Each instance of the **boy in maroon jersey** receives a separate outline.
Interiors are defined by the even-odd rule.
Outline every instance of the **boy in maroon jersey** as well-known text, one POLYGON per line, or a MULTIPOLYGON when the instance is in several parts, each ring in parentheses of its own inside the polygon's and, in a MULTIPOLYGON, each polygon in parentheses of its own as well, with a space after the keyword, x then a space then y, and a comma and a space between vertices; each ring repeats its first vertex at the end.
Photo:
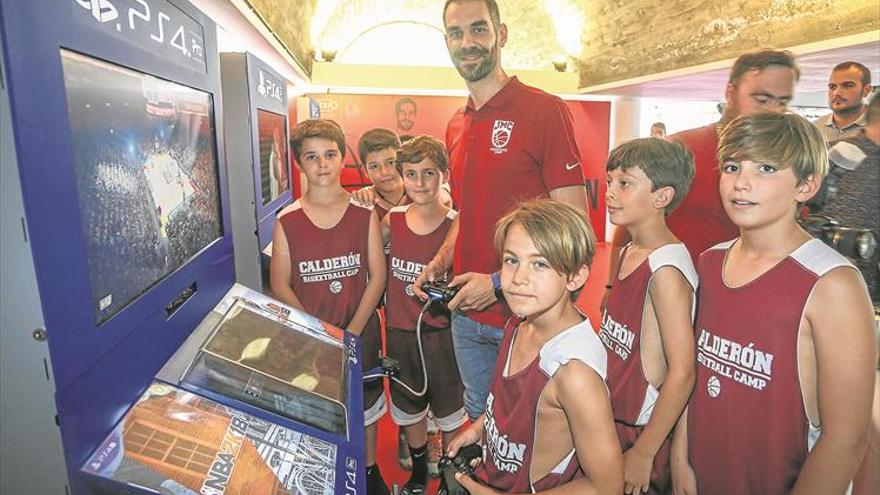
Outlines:
POLYGON ((588 277, 590 263, 594 252, 595 238, 581 211, 562 202, 542 198, 525 203, 498 221, 494 244, 502 259, 501 286, 505 299, 514 315, 507 323, 487 400, 485 413, 452 442, 448 451, 451 456, 462 446, 478 442, 483 444, 484 460, 477 472, 479 482, 458 474, 457 479, 472 495, 500 493, 539 493, 565 486, 553 492, 620 494, 623 490, 622 459, 605 382, 606 352, 587 319, 577 311, 573 303, 588 277))
POLYGON ((622 250, 607 305, 604 310, 599 337, 608 350, 608 370, 607 381, 617 432, 624 455, 625 494, 665 494, 671 489, 669 463, 669 437, 690 396, 694 381, 694 343, 692 321, 697 283, 697 276, 687 248, 672 233, 666 223, 666 215, 680 203, 687 193, 694 171, 692 155, 682 144, 651 138, 628 141, 612 151, 606 165, 608 186, 606 200, 611 223, 626 229, 631 240, 622 250))
POLYGON ((441 303, 432 303, 421 317, 421 345, 424 364, 420 358, 419 341, 415 331, 423 305, 412 293, 412 284, 443 242, 449 230, 457 228, 457 213, 442 203, 441 188, 448 175, 447 155, 443 143, 429 136, 422 135, 404 144, 397 153, 397 165, 411 204, 393 208, 382 222, 384 238, 390 241, 390 262, 386 295, 386 332, 387 354, 400 362, 400 379, 412 390, 408 390, 395 381, 391 382, 391 413, 393 421, 405 429, 412 460, 412 475, 401 491, 405 495, 422 494, 427 483, 427 415, 429 404, 442 433, 444 447, 453 433, 467 421, 463 405, 463 389, 454 355, 448 310, 441 303))
POLYGON ((795 220, 801 205, 817 192, 828 167, 825 143, 816 127, 795 114, 759 114, 734 120, 723 132, 718 153, 721 172, 719 189, 725 211, 739 229, 740 237, 709 249, 700 256, 698 267, 700 287, 695 328, 697 339, 697 383, 687 411, 687 428, 677 428, 672 455, 684 468, 673 467, 673 476, 682 473, 692 486, 681 485, 683 493, 760 495, 789 493, 844 494, 863 456, 873 390, 875 354, 872 310, 864 281, 851 262, 803 230, 795 220), (683 451, 686 444, 693 473, 687 471, 683 451))
POLYGON ((359 157, 372 184, 368 189, 374 194, 373 203, 380 222, 393 207, 409 203, 400 174, 397 168, 397 150, 400 146, 400 140, 394 132, 383 128, 375 128, 365 132, 361 137, 358 144, 359 157))
MULTIPOLYGON (((297 125, 290 138, 295 159, 307 182, 307 193, 280 212, 273 233, 273 246, 270 267, 270 284, 273 295, 282 301, 339 327, 361 336, 363 369, 369 369, 375 366, 381 351, 379 320, 375 309, 385 289, 386 265, 382 244, 381 227, 374 211, 355 204, 340 184, 345 146, 344 134, 339 125, 330 120, 308 120, 297 125)), ((384 413, 386 408, 381 381, 372 381, 364 384, 364 398, 366 434, 367 493, 380 495, 389 493, 375 463, 375 452, 377 421, 384 413)))

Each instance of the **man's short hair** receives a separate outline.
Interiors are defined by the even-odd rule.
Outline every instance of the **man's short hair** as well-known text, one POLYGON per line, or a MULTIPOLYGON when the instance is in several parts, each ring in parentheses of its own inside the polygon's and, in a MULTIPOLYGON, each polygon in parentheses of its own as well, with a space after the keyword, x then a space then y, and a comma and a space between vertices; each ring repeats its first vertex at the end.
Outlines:
MULTIPOLYGON (((595 236, 591 227, 585 217, 585 213, 565 203, 549 199, 537 199, 522 203, 515 209, 497 222, 494 240, 496 251, 502 255, 507 234, 513 225, 519 225, 527 232, 540 255, 544 257, 556 272, 566 276, 574 275, 584 266, 590 267, 595 251, 595 236)), ((576 300, 581 288, 571 293, 572 300, 576 300)))
POLYGON ((319 138, 336 142, 342 157, 344 157, 346 152, 345 137, 344 133, 340 125, 334 121, 329 119, 310 119, 299 123, 294 129, 290 138, 290 145, 293 150, 295 161, 299 164, 302 145, 305 139, 314 138, 319 138))
POLYGON ((661 129, 665 134, 666 130, 666 125, 662 122, 656 122, 651 125, 651 130, 656 129, 654 128, 661 129))
POLYGON ((634 167, 640 168, 651 181, 653 191, 663 187, 672 187, 675 192, 673 198, 667 206, 666 210, 667 214, 682 202, 689 189, 694 175, 694 162, 691 152, 679 142, 652 138, 642 138, 625 142, 611 151, 606 166, 607 173, 619 168, 624 172, 634 167))
POLYGON ((450 4, 454 3, 479 2, 484 3, 489 11, 490 19, 496 29, 501 25, 500 12, 497 2, 494 0, 446 0, 443 10, 443 24, 445 28, 445 14, 450 4))
POLYGON ((417 104, 412 98, 408 97, 404 97, 396 101, 395 106, 395 113, 400 112, 403 105, 406 104, 410 104, 417 109, 417 104))
POLYGON ((397 154, 397 170, 402 173, 402 168, 404 163, 417 163, 427 158, 431 160, 437 167, 440 171, 445 173, 448 169, 448 158, 445 146, 442 142, 431 136, 427 135, 421 135, 403 144, 402 144, 397 154))
POLYGON ((730 73, 728 83, 734 84, 746 73, 753 70, 762 71, 767 68, 773 66, 784 67, 792 69, 795 74, 795 80, 799 80, 800 75, 800 71, 795 61, 794 55, 790 52, 786 50, 779 51, 775 50, 763 50, 756 52, 752 52, 741 55, 735 62, 730 73))
POLYGON ((366 165, 368 154, 390 148, 396 150, 400 147, 400 141, 396 133, 386 128, 375 128, 365 132, 361 137, 358 144, 358 154, 362 164, 366 165))
POLYGON ((721 167, 728 161, 740 162, 748 160, 753 162, 771 164, 781 169, 792 167, 799 183, 811 176, 824 178, 828 171, 828 158, 825 141, 817 127, 802 117, 795 114, 761 113, 753 115, 736 118, 727 125, 721 134, 718 152, 718 160, 721 167))
POLYGON ((852 61, 846 61, 836 65, 831 72, 835 72, 845 70, 852 68, 856 68, 861 74, 860 81, 863 86, 870 85, 871 83, 871 74, 869 69, 864 65, 858 62, 852 61))

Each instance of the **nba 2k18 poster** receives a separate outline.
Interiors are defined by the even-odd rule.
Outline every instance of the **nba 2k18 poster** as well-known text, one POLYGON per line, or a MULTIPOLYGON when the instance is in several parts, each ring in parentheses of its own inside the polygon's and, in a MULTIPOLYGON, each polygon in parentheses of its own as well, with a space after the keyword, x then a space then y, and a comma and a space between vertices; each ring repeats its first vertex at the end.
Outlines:
POLYGON ((337 446, 317 438, 281 427, 165 384, 154 382, 82 468, 87 473, 147 488, 163 495, 333 495, 337 446))

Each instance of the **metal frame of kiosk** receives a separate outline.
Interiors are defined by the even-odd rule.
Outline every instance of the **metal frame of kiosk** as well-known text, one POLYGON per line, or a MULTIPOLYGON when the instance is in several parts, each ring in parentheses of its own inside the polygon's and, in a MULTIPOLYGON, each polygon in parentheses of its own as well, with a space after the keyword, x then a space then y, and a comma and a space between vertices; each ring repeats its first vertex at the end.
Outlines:
MULTIPOLYGON (((215 24, 186 0, 3 0, 0 4, 0 35, 2 39, 2 86, 0 90, 0 154, 2 158, 2 324, 0 328, 0 405, 3 417, 0 446, 0 490, 4 495, 35 494, 157 493, 135 486, 111 485, 106 491, 96 487, 80 469, 154 382, 158 371, 232 289, 235 275, 222 127, 223 115, 215 24), (93 236, 92 226, 122 225, 118 219, 146 219, 150 242, 132 243, 127 229, 106 229, 93 236), (100 187, 139 200, 132 209, 113 210, 117 196, 90 193, 100 187), (143 277, 137 272, 150 263, 165 267, 159 276, 143 277), (103 294, 105 279, 129 288, 103 294), (114 216, 115 225, 94 220, 104 214, 114 216), (199 237, 181 248, 181 235, 189 240, 193 230, 199 237), (86 176, 82 156, 101 157, 90 161, 86 176), (133 116, 133 108, 150 116, 133 116), (101 264, 110 257, 116 265, 101 264)), ((363 493, 363 475, 336 476, 347 493, 363 493), (351 476, 352 490, 344 483, 351 476)), ((222 407, 248 409, 249 405, 218 395, 222 407)), ((273 422, 279 417, 252 407, 247 412, 273 422)), ((346 334, 346 343, 357 358, 357 338, 346 334)), ((364 440, 353 439, 354 457, 364 440)))
POLYGON ((261 292, 268 286, 268 255, 263 252, 271 241, 276 212, 292 201, 292 180, 289 166, 287 81, 258 58, 249 53, 222 53, 220 64, 225 117, 224 122, 236 274, 237 282, 261 292), (268 134, 267 130, 275 130, 273 135, 268 134), (280 166, 283 172, 273 169, 280 166))

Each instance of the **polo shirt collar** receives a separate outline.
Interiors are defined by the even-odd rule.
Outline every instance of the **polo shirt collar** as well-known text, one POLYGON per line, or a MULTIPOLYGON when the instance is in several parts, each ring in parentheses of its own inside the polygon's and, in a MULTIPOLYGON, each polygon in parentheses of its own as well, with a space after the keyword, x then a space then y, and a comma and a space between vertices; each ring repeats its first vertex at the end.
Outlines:
MULTIPOLYGON (((513 99, 516 95, 524 86, 524 84, 520 82, 516 76, 512 76, 501 90, 496 93, 492 98, 484 104, 482 108, 488 107, 496 109, 505 107, 509 101, 513 99)), ((467 111, 472 112, 476 111, 472 97, 468 95, 467 106, 466 104, 467 111)))
POLYGON ((833 113, 829 114, 827 121, 825 124, 827 127, 831 127, 842 131, 850 128, 856 126, 860 128, 864 128, 867 124, 867 108, 856 120, 846 126, 842 127, 837 126, 834 121, 833 117, 833 113))

